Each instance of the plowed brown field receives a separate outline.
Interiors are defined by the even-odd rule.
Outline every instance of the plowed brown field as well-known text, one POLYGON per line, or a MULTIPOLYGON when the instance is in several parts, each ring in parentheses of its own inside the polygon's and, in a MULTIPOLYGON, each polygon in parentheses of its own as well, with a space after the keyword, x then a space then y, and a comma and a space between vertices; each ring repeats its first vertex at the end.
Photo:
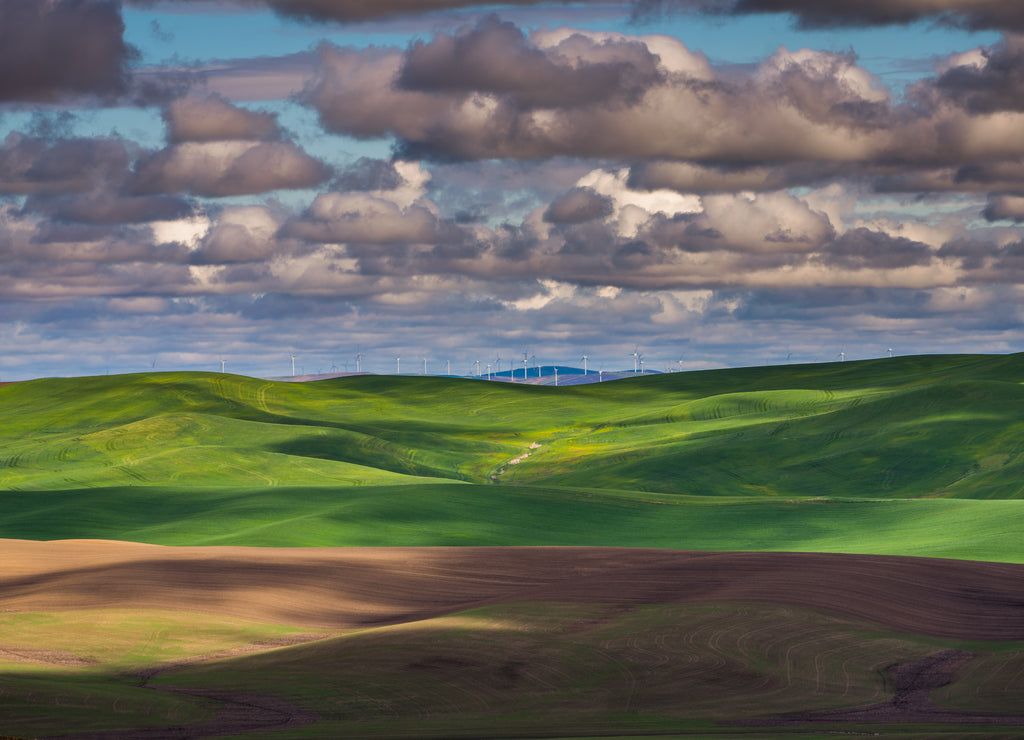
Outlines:
POLYGON ((340 629, 399 623, 500 602, 572 601, 617 604, 648 604, 703 601, 764 601, 822 608, 920 634, 954 638, 1024 640, 1024 565, 877 556, 793 553, 721 553, 609 548, 363 548, 309 549, 167 547, 103 541, 0 541, 0 609, 10 611, 103 608, 181 609, 319 629, 340 629))

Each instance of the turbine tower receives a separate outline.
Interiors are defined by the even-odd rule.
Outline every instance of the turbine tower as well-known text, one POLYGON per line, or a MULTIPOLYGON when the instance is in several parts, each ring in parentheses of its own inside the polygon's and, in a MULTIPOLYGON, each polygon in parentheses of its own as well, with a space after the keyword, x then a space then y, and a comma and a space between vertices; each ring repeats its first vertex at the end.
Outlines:
POLYGON ((360 373, 360 365, 362 357, 364 356, 363 353, 357 353, 356 356, 356 373, 360 373))
POLYGON ((587 375, 587 365, 588 355, 584 354, 581 359, 583 360, 583 365, 584 375, 587 375))
POLYGON ((225 373, 225 367, 226 361, 223 359, 220 360, 221 366, 221 373, 225 373))
POLYGON ((634 361, 634 374, 638 373, 638 363, 640 356, 638 345, 636 345, 634 351, 631 356, 633 357, 634 361))
POLYGON ((888 349, 888 354, 891 359, 893 356, 893 349, 894 348, 890 347, 888 349))
POLYGON ((291 357, 291 374, 293 377, 296 375, 295 368, 295 362, 296 356, 293 352, 290 357, 291 357))
POLYGON ((396 355, 395 360, 396 358, 396 374, 400 376, 400 356, 396 355))

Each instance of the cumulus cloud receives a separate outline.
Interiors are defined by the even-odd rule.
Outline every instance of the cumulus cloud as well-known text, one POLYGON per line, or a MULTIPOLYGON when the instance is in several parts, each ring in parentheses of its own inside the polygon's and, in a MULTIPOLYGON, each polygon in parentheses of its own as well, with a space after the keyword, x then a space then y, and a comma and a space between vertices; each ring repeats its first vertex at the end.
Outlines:
POLYGON ((601 158, 631 161, 629 185, 652 190, 669 188, 684 193, 767 191, 839 180, 864 182, 881 191, 1024 192, 1024 109, 1019 109, 1018 78, 1024 79, 1024 60, 1014 39, 946 60, 935 77, 912 85, 905 99, 897 99, 849 53, 780 48, 752 70, 718 70, 673 38, 558 29, 529 33, 491 19, 406 49, 321 47, 319 75, 302 96, 329 130, 362 138, 395 137, 400 155, 442 162, 507 159, 535 162, 548 157, 601 158), (587 81, 559 97, 569 78, 587 81), (505 63, 484 63, 485 48, 505 63))
POLYGON ((199 247, 192 255, 192 262, 198 264, 215 264, 261 262, 267 260, 274 254, 277 247, 276 235, 282 219, 269 208, 263 206, 228 207, 221 211, 215 223, 203 238, 199 247))
POLYGON ((201 196, 218 197, 262 193, 280 189, 297 189, 315 187, 329 179, 331 171, 325 164, 302 151, 299 147, 289 142, 218 141, 214 142, 187 142, 175 145, 140 159, 136 164, 131 186, 136 193, 147 194, 186 192, 201 196))
POLYGON ((168 130, 168 138, 171 143, 234 140, 273 140, 280 136, 275 114, 263 112, 250 111, 234 105, 219 96, 199 96, 193 95, 172 101, 165 110, 164 115, 168 130))
POLYGON ((131 146, 123 140, 115 138, 71 138, 54 140, 11 132, 0 147, 0 192, 21 195, 42 193, 53 194, 89 191, 100 181, 116 180, 123 178, 132 158, 131 146))
POLYGON ((339 190, 372 191, 379 190, 393 190, 403 184, 404 180, 393 162, 377 159, 362 157, 348 167, 340 171, 332 184, 339 190))
POLYGON ((129 83, 128 64, 138 53, 123 40, 124 25, 120 13, 120 3, 111 0, 6 0, 0 6, 0 101, 50 101, 71 95, 89 95, 110 96, 125 92, 129 83))
POLYGON ((544 214, 544 220, 554 223, 565 223, 569 224, 580 223, 610 216, 614 209, 613 201, 609 196, 600 194, 591 188, 583 187, 577 187, 553 201, 544 214))
POLYGON ((1024 196, 999 194, 990 196, 986 207, 983 212, 984 217, 990 221, 1008 219, 1024 223, 1024 196))
POLYGON ((905 24, 926 20, 973 29, 1024 29, 1024 10, 1016 3, 999 0, 830 0, 826 2, 811 0, 636 0, 637 12, 642 13, 679 9, 738 15, 772 13, 784 13, 794 16, 800 26, 807 28, 823 28, 849 26, 877 26, 893 24, 905 24))
POLYGON ((193 213, 194 205, 184 198, 173 196, 140 196, 124 195, 107 188, 101 188, 93 192, 67 195, 51 196, 34 195, 27 199, 23 209, 25 213, 43 214, 56 221, 64 221, 105 224, 143 223, 154 221, 168 221, 186 217, 193 213))
MULTIPOLYGON (((419 15, 442 10, 491 6, 495 3, 485 0, 232 0, 237 5, 259 6, 268 7, 283 15, 313 21, 339 21, 343 22, 364 21, 399 15, 419 15)), ((507 6, 528 6, 543 3, 568 3, 572 0, 504 0, 501 4, 507 6)), ((152 5, 155 0, 128 0, 137 5, 152 5)), ((183 4, 202 0, 171 0, 183 4)))
POLYGON ((453 35, 439 33, 430 42, 416 42, 407 50, 397 83, 402 89, 446 93, 475 93, 503 98, 516 108, 576 107, 598 102, 635 101, 648 87, 662 79, 657 57, 641 42, 607 44, 578 34, 566 39, 550 50, 538 48, 515 24, 488 17, 471 28, 465 28, 453 35))
POLYGON ((309 241, 333 243, 369 243, 380 244, 435 243, 441 240, 442 226, 435 214, 422 205, 413 205, 403 208, 389 200, 366 193, 352 192, 342 193, 332 192, 319 195, 304 216, 289 223, 284 234, 309 241))
POLYGON ((894 146, 886 92, 849 55, 781 49, 745 80, 718 77, 712 68, 674 39, 576 31, 545 32, 529 38, 507 26, 484 23, 454 36, 440 36, 405 53, 395 49, 356 50, 322 46, 320 75, 304 96, 330 130, 361 137, 398 136, 405 155, 443 159, 537 158, 550 156, 615 157, 681 159, 708 163, 785 161, 795 159, 853 161, 881 154, 894 146), (453 69, 463 43, 472 50, 479 40, 492 38, 511 58, 530 58, 530 76, 473 65, 448 83, 441 71, 453 69), (554 94, 569 77, 588 80, 579 93, 554 94))

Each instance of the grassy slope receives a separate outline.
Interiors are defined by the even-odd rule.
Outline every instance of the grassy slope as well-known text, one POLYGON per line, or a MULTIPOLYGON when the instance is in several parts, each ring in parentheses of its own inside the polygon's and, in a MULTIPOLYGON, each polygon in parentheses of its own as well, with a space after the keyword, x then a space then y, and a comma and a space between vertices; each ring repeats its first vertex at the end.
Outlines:
POLYGON ((588 544, 720 549, 849 551, 1024 561, 1016 536, 1024 522, 1024 355, 907 357, 874 361, 682 373, 564 389, 433 378, 358 377, 312 384, 277 383, 221 374, 161 374, 33 381, 0 387, 0 536, 35 539, 94 537, 174 544, 335 545, 508 544, 588 544), (527 452, 531 455, 514 466, 507 462, 527 452))
MULTIPOLYGON (((1024 648, 1020 643, 996 643, 987 647, 907 634, 851 618, 812 609, 774 604, 728 603, 651 605, 634 609, 588 603, 512 603, 406 624, 366 630, 303 645, 179 668, 156 676, 150 683, 277 696, 317 712, 316 724, 258 737, 496 737, 693 732, 706 737, 725 731, 730 723, 781 713, 884 702, 889 692, 882 670, 893 662, 915 660, 947 647, 965 647, 980 653, 981 679, 970 671, 944 690, 958 707, 972 712, 994 705, 1008 689, 988 686, 983 668, 992 663, 1018 668, 1024 648)), ((96 630, 86 630, 73 647, 98 659, 95 666, 0 673, 0 700, 6 731, 28 735, 106 727, 200 721, 212 715, 209 701, 144 689, 126 674, 148 650, 157 661, 170 658, 144 625, 159 621, 177 642, 176 654, 201 654, 228 624, 213 625, 214 638, 189 633, 212 629, 207 615, 138 615, 115 645, 106 644, 96 630)), ((37 631, 75 625, 83 614, 49 615, 50 625, 31 625, 37 631)), ((242 624, 250 640, 268 630, 265 626, 242 624)))

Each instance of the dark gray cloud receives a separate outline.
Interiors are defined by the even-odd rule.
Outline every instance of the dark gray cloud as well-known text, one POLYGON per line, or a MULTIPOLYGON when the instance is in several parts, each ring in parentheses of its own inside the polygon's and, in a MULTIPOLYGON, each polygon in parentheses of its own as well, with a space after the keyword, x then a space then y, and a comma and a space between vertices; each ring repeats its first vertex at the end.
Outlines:
POLYGON ((211 95, 206 97, 190 96, 172 101, 163 113, 167 125, 168 139, 171 143, 234 140, 273 140, 279 138, 280 134, 275 113, 251 111, 234 105, 219 96, 211 95))
POLYGON ((943 99, 950 100, 976 114, 985 114, 1000 111, 1024 111, 1024 39, 1014 36, 1005 38, 997 45, 980 49, 977 57, 967 60, 959 60, 933 80, 921 84, 934 85, 934 89, 943 99))
POLYGON ((405 244, 414 243, 434 244, 459 237, 460 232, 453 226, 444 224, 436 215, 422 205, 414 204, 403 208, 393 201, 358 192, 339 193, 333 192, 319 195, 305 214, 285 225, 282 232, 288 236, 308 241, 328 243, 405 244))
POLYGON ((639 14, 677 10, 690 10, 733 15, 781 13, 793 16, 802 28, 816 28, 876 26, 930 21, 973 29, 1001 29, 1024 30, 1024 9, 1017 3, 1004 0, 829 0, 823 3, 812 0, 636 0, 636 10, 639 14))
MULTIPOLYGON (((351 22, 372 20, 403 15, 420 15, 438 11, 467 8, 491 7, 497 4, 486 0, 228 0, 234 4, 267 7, 282 15, 310 21, 330 21, 351 22)), ((575 0, 503 0, 498 4, 506 7, 569 3, 575 0)), ((131 4, 145 6, 153 5, 157 0, 128 0, 131 4)), ((190 0, 172 0, 186 5, 190 0)), ((606 0, 591 0, 597 4, 604 4, 606 0)))
POLYGON ((96 138, 50 139, 13 133, 7 136, 0 148, 0 192, 16 194, 54 194, 89 191, 99 182, 122 180, 131 160, 134 147, 119 138, 96 138))
POLYGON ((281 189, 299 189, 315 187, 327 181, 332 173, 327 165, 303 152, 299 147, 289 142, 266 142, 227 141, 223 142, 187 142, 175 145, 139 159, 130 183, 132 191, 139 194, 184 193, 210 197, 219 197, 263 193, 281 189))
POLYGON ((396 136, 402 156, 443 161, 502 158, 536 159, 554 156, 679 159, 714 164, 759 164, 797 160, 842 162, 882 156, 892 149, 902 150, 901 133, 884 93, 850 55, 780 49, 753 75, 725 80, 717 75, 704 58, 665 36, 642 43, 628 37, 565 31, 536 32, 528 39, 507 24, 486 24, 403 52, 396 49, 356 50, 324 45, 320 51, 320 74, 303 96, 330 130, 359 137, 396 136), (454 74, 462 41, 475 50, 478 39, 497 37, 480 48, 496 48, 510 60, 529 58, 529 74, 520 74, 515 63, 492 68, 482 64, 465 64, 454 74), (583 77, 595 73, 578 95, 567 89, 566 75, 583 77))
POLYGON ((598 193, 590 188, 583 187, 574 189, 555 199, 544 213, 544 220, 553 223, 575 224, 609 216, 613 211, 613 203, 609 197, 598 193))
POLYGON ((265 206, 249 206, 223 209, 210 230, 203 238, 200 246, 192 255, 192 262, 198 264, 216 264, 265 262, 280 249, 276 234, 282 217, 265 206))
POLYGON ((455 92, 493 94, 509 102, 517 108, 573 107, 595 103, 634 102, 652 85, 663 80, 656 56, 642 43, 601 44, 583 35, 567 40, 557 55, 537 48, 517 26, 491 16, 455 34, 438 34, 428 42, 416 42, 407 51, 396 84, 405 90, 450 93, 455 92))
POLYGON ((987 205, 983 212, 984 217, 990 221, 1009 219, 1018 222, 1024 222, 1024 197, 1017 195, 998 194, 989 196, 987 205))
POLYGON ((0 5, 0 101, 52 101, 68 95, 114 96, 127 91, 129 80, 128 66, 138 53, 123 40, 124 26, 120 11, 120 3, 113 0, 4 0, 0 5))
POLYGON ((403 184, 404 180, 395 167, 393 162, 385 160, 363 157, 339 172, 332 184, 334 189, 341 191, 350 190, 360 191, 393 190, 403 184))
POLYGON ((122 195, 110 190, 101 189, 96 192, 55 196, 35 195, 28 198, 23 209, 25 213, 44 215, 56 221, 64 221, 103 224, 141 223, 159 220, 174 220, 191 216, 196 207, 186 199, 176 196, 140 196, 122 195))
POLYGON ((861 227, 846 232, 828 246, 822 258, 825 264, 854 270, 867 268, 884 269, 892 269, 926 265, 932 261, 933 256, 932 251, 927 245, 902 237, 894 237, 883 232, 874 231, 861 227))

